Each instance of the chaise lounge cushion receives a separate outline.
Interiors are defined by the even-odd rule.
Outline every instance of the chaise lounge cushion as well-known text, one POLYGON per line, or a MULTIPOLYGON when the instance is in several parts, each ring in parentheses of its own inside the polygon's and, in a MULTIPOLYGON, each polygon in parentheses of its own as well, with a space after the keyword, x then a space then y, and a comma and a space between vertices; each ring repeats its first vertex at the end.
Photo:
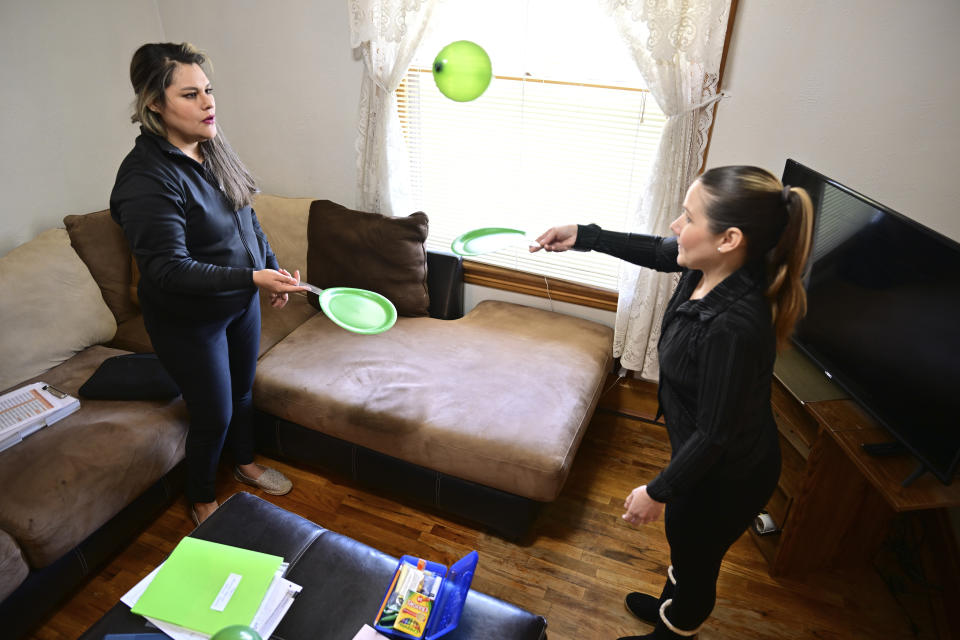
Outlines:
POLYGON ((338 287, 353 287, 371 290, 384 295, 394 304, 400 316, 420 317, 429 315, 429 295, 427 285, 427 260, 424 245, 428 231, 428 220, 426 214, 419 212, 406 216, 391 217, 352 210, 327 200, 319 200, 311 203, 308 228, 308 273, 311 283, 321 288, 338 287))
MULTIPOLYGON (((0 529, 8 532, 19 544, 32 568, 42 568, 55 561, 115 515, 183 459, 187 427, 187 415, 182 400, 165 401, 83 400, 79 411, 35 433, 16 446, 0 453, 0 529)), ((105 359, 122 352, 102 346, 93 346, 29 382, 43 380, 76 397, 80 386, 105 359)))
POLYGON ((50 229, 0 258, 0 379, 0 389, 6 389, 62 363, 89 346, 109 341, 117 330, 116 321, 103 299, 99 288, 86 267, 70 244, 67 232, 62 229, 50 229))
POLYGON ((611 330, 606 326, 547 311, 496 301, 483 301, 461 319, 447 321, 430 318, 400 318, 390 331, 370 337, 342 331, 321 314, 302 325, 261 359, 254 385, 254 404, 266 413, 414 464, 539 501, 555 500, 566 478, 610 365, 611 330))

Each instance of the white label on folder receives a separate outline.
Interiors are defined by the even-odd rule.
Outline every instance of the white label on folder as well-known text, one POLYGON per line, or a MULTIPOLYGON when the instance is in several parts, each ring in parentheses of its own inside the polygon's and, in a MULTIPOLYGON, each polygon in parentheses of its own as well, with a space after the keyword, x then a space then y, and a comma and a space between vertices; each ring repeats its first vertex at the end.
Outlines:
POLYGON ((231 573, 226 580, 210 608, 217 611, 224 611, 234 593, 242 578, 240 574, 231 573))

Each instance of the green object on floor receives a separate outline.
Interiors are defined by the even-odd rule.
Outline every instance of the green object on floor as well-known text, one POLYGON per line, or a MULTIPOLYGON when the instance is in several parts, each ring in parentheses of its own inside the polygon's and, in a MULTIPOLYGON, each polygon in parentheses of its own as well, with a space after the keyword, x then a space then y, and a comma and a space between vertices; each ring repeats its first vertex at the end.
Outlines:
POLYGON ((251 627, 244 625, 234 625, 222 629, 212 636, 211 640, 262 640, 261 636, 251 627))

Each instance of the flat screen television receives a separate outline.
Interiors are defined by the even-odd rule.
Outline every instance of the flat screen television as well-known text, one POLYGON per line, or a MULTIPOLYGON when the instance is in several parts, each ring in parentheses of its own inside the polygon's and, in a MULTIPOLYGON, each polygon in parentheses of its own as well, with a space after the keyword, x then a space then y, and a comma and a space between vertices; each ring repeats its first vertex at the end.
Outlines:
POLYGON ((808 311, 793 335, 794 344, 887 430, 919 461, 917 472, 903 482, 907 484, 926 470, 948 485, 955 476, 960 460, 960 244, 793 160, 787 160, 782 182, 807 189, 815 205, 815 229, 807 280, 808 311))

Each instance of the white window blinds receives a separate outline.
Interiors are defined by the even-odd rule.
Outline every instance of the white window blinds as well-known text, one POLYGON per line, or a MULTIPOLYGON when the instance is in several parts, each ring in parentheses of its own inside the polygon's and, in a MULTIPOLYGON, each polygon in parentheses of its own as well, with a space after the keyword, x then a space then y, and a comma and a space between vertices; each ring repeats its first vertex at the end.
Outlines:
MULTIPOLYGON (((484 18, 469 9, 483 4, 487 16, 505 16, 489 4, 448 1, 446 14, 436 15, 432 33, 427 37, 398 91, 399 113, 408 148, 412 195, 415 207, 428 213, 430 221, 429 247, 449 250, 452 240, 464 232, 481 227, 499 226, 525 230, 532 239, 555 224, 596 222, 606 229, 623 230, 628 214, 634 210, 653 160, 665 119, 651 95, 640 86, 639 75, 612 24, 595 4, 583 3, 578 14, 558 16, 557 3, 492 0, 504 9, 526 5, 524 24, 507 29, 494 20, 483 31, 484 18), (432 59, 444 44, 457 39, 472 39, 489 51, 496 76, 487 91, 474 102, 457 103, 441 95, 431 76, 432 59), (473 37, 462 36, 463 30, 444 27, 445 15, 448 24, 469 23, 473 37), (536 44, 535 53, 509 39, 510 33, 536 44), (577 34, 576 42, 555 22, 562 17, 577 34)), ((617 288, 618 260, 598 253, 532 254, 522 245, 471 259, 607 289, 617 288)))

